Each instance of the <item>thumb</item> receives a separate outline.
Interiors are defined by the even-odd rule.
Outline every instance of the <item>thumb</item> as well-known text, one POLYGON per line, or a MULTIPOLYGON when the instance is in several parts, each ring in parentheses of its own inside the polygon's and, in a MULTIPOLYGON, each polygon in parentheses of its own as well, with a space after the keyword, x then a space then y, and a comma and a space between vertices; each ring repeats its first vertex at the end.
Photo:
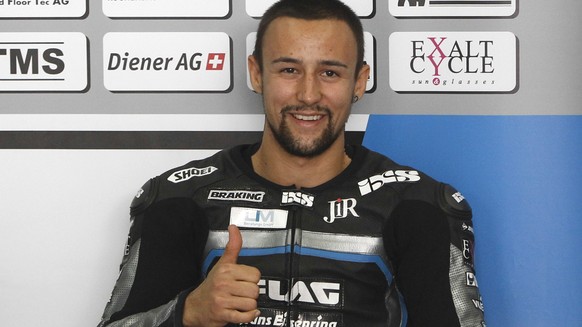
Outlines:
POLYGON ((236 263, 239 255, 239 253, 242 247, 242 236, 240 231, 236 225, 229 225, 228 229, 229 235, 229 240, 227 244, 224 252, 220 260, 222 262, 232 263, 236 263))

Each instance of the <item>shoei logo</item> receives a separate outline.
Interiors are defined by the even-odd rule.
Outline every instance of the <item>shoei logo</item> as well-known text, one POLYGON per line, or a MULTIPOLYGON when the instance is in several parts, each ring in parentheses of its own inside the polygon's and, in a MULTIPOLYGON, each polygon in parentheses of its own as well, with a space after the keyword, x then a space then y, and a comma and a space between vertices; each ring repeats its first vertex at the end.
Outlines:
POLYGON ((87 49, 87 40, 84 34, 78 33, 0 33, 0 91, 82 91, 87 88, 88 80, 87 49))
POLYGON ((0 0, 0 17, 5 18, 30 18, 57 17, 61 18, 68 17, 82 17, 86 12, 86 1, 70 0, 0 0))
POLYGON ((230 201, 243 201, 254 202, 258 203, 262 202, 264 198, 265 192, 260 191, 232 190, 210 190, 208 198, 209 200, 230 201))
POLYGON ((186 181, 194 177, 200 177, 204 176, 209 175, 219 169, 213 166, 209 166, 204 168, 192 168, 184 169, 173 173, 166 179, 169 181, 174 183, 178 183, 186 181))
POLYGON ((231 82, 230 55, 230 37, 223 32, 197 33, 160 33, 107 33, 104 38, 104 82, 107 89, 113 91, 224 91, 230 88, 231 82))
POLYGON ((516 12, 516 4, 517 0, 497 0, 493 1, 487 0, 459 0, 455 1, 443 0, 389 0, 389 10, 392 15, 398 17, 428 17, 441 16, 453 17, 457 16, 470 17, 491 17, 495 16, 499 17, 510 16, 516 12))
POLYGON ((517 44, 515 35, 510 32, 396 32, 391 34, 389 39, 390 51, 390 85, 393 90, 400 92, 509 92, 515 90, 517 83, 517 44))
POLYGON ((210 1, 204 0, 174 0, 170 1, 164 0, 133 1, 123 0, 103 0, 102 4, 104 15, 111 17, 224 17, 228 15, 230 11, 230 0, 214 0, 210 1))
POLYGON ((361 181, 358 183, 361 195, 365 195, 377 190, 387 183, 412 182, 420 181, 420 177, 418 171, 410 170, 388 170, 382 174, 373 176, 361 181))

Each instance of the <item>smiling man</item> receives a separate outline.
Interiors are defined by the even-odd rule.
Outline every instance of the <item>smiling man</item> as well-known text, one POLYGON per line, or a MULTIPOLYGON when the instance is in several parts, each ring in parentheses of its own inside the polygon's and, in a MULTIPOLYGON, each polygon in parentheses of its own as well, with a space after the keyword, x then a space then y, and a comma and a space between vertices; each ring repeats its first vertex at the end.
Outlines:
POLYGON ((253 89, 262 96, 266 120, 260 144, 238 146, 171 170, 146 182, 131 205, 132 224, 119 278, 99 326, 314 326, 318 327, 401 326, 484 326, 482 306, 472 260, 474 239, 470 207, 462 195, 449 185, 438 182, 412 168, 400 165, 361 146, 345 144, 345 126, 353 104, 364 96, 369 70, 363 59, 363 30, 358 17, 339 0, 281 0, 266 12, 259 26, 254 54, 247 59, 253 89))

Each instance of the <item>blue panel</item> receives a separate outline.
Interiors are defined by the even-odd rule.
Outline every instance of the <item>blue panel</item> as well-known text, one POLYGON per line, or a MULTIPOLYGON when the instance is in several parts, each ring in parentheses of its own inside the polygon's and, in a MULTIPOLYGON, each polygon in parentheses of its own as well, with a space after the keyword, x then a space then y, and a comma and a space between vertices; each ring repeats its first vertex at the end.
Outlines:
POLYGON ((438 179, 454 185, 468 198, 473 208, 477 242, 476 249, 476 267, 486 310, 486 317, 489 327, 582 326, 582 191, 582 116, 370 116, 363 144, 390 157, 395 161, 415 167, 438 179))

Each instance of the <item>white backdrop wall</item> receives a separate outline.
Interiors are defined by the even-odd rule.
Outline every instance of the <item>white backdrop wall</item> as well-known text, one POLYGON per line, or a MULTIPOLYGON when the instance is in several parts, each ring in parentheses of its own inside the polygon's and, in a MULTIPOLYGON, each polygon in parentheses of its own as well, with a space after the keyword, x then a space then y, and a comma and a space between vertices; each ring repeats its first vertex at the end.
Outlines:
MULTIPOLYGON (((187 17, 181 17, 170 8, 142 8, 141 12, 156 11, 168 17, 133 17, 134 9, 113 6, 109 0, 69 1, 71 8, 63 11, 56 7, 10 7, 0 0, 0 80, 12 78, 9 59, 16 40, 37 41, 40 32, 79 33, 84 36, 55 34, 67 44, 74 41, 71 52, 82 53, 87 60, 78 62, 82 70, 70 73, 81 81, 52 90, 37 82, 23 86, 14 81, 0 81, 0 284, 0 325, 10 327, 33 326, 93 326, 97 324, 116 277, 128 228, 128 206, 135 192, 147 179, 172 167, 209 154, 224 146, 257 138, 262 126, 260 98, 249 90, 246 81, 247 36, 255 31, 258 20, 248 6, 262 1, 244 0, 216 1, 212 6, 202 7, 203 1, 193 0, 183 7, 187 17), (113 51, 123 56, 123 50, 105 41, 107 33, 136 33, 223 33, 229 37, 214 49, 183 49, 174 44, 166 47, 177 63, 182 52, 223 53, 226 66, 220 72, 204 71, 192 78, 203 80, 217 72, 224 83, 212 88, 204 83, 185 90, 144 89, 132 84, 127 91, 107 84, 107 67, 113 51)), ((538 0, 510 1, 517 6, 514 15, 498 17, 394 17, 389 10, 389 0, 358 1, 365 29, 374 39, 372 50, 366 57, 375 68, 368 93, 355 107, 350 131, 359 141, 370 114, 439 116, 446 115, 490 116, 551 115, 581 115, 582 67, 576 57, 581 51, 582 25, 579 21, 582 2, 573 0, 548 1, 538 0), (515 87, 509 91, 491 92, 394 91, 390 84, 390 61, 390 35, 394 32, 428 32, 467 32, 509 32, 515 35, 515 87)), ((486 311, 490 327, 525 326, 509 315, 513 308, 521 305, 519 300, 506 300, 513 295, 503 293, 505 309, 486 311)), ((480 278, 487 308, 495 308, 494 278, 480 278)), ((52 62, 40 63, 41 76, 44 63, 51 69, 58 69, 58 55, 51 53, 52 62)), ((477 267, 496 260, 477 254, 477 267)), ((188 35, 201 45, 205 42, 205 34, 188 35)), ((551 321, 541 319, 538 326, 551 326, 551 321)), ((581 288, 579 283, 573 283, 570 291, 581 288)), ((488 224, 485 216, 478 224, 488 224)), ((203 65, 212 59, 203 57, 203 65)))

